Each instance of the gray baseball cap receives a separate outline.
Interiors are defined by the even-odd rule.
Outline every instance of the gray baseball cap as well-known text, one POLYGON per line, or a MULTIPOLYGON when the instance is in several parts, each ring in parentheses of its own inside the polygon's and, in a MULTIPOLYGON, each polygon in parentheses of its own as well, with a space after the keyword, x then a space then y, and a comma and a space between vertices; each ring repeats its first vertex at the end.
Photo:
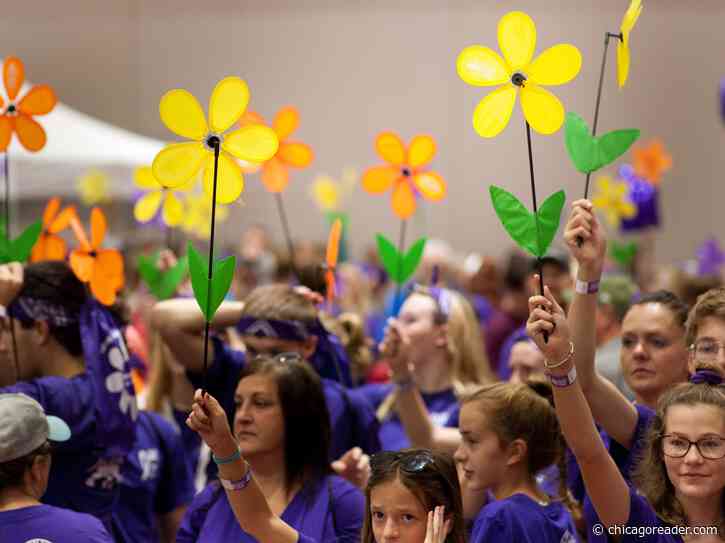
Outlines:
POLYGON ((41 405, 34 399, 24 394, 17 393, 0 394, 0 463, 11 461, 22 457, 37 449, 48 440, 58 442, 67 441, 71 436, 71 431, 67 424, 58 417, 46 415, 41 405))

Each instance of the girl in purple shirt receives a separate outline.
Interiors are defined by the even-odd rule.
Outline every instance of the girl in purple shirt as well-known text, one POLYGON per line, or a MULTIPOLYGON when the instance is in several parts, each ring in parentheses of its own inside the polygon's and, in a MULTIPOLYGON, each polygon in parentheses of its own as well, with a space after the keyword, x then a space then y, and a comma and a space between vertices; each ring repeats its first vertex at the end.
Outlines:
POLYGON ((244 367, 235 394, 236 411, 233 422, 234 434, 230 430, 224 410, 212 396, 197 391, 188 424, 209 446, 219 467, 219 482, 212 483, 194 500, 183 521, 177 537, 178 543, 232 541, 246 543, 273 541, 281 543, 352 543, 358 541, 363 519, 364 500, 361 492, 351 484, 331 474, 328 459, 330 424, 320 379, 311 367, 296 353, 283 353, 273 358, 262 356, 249 361, 244 367))

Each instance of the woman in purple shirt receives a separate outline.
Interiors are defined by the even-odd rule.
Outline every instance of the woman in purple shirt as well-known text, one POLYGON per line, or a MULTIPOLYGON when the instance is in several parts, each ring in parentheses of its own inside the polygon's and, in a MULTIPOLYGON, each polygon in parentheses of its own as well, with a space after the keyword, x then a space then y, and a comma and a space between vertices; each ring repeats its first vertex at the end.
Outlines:
POLYGON ((236 409, 232 434, 224 411, 215 398, 197 391, 192 412, 187 422, 209 446, 219 467, 219 482, 214 482, 197 496, 187 512, 177 537, 178 543, 231 541, 246 543, 269 541, 284 543, 352 543, 358 541, 363 519, 364 500, 360 491, 351 484, 331 474, 328 459, 330 424, 320 379, 311 367, 296 353, 284 353, 273 357, 256 357, 244 366, 235 394, 236 409))

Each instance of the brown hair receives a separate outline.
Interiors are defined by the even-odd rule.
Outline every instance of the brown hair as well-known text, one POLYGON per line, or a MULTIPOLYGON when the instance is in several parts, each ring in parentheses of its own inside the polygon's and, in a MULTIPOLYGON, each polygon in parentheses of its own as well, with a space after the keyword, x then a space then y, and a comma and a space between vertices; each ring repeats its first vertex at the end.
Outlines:
POLYGON ((365 514, 361 536, 361 543, 375 543, 371 518, 371 491, 378 485, 397 480, 417 498, 427 512, 432 510, 437 506, 444 506, 446 517, 451 517, 451 530, 443 543, 466 543, 466 532, 461 495, 457 471, 452 457, 448 454, 421 449, 408 449, 403 451, 379 453, 386 459, 382 462, 373 462, 374 467, 365 490, 365 514), (401 462, 417 455, 428 455, 433 460, 418 471, 401 470, 401 462))
POLYGON ((321 315, 320 317, 325 327, 337 335, 345 349, 350 363, 350 369, 353 383, 363 383, 372 362, 372 354, 365 331, 363 319, 357 313, 341 313, 337 318, 321 315))
MULTIPOLYGON (((668 476, 665 462, 661 447, 661 438, 666 431, 665 424, 667 411, 671 406, 678 405, 694 406, 700 404, 719 408, 725 418, 725 391, 722 387, 705 384, 682 383, 668 390, 659 400, 657 412, 651 423, 646 436, 641 458, 635 465, 633 479, 637 487, 647 499, 659 517, 669 524, 676 525, 688 525, 683 506, 676 497, 674 487, 668 476)), ((725 533, 725 520, 720 520, 719 534, 725 533)), ((725 493, 722 499, 721 509, 725 509, 725 493)))
POLYGON ((51 454, 51 444, 47 441, 40 446, 26 455, 8 462, 0 463, 0 492, 6 489, 19 486, 23 484, 23 479, 26 472, 33 464, 36 458, 40 456, 47 456, 51 454))
POLYGON ((553 393, 550 384, 542 380, 533 379, 524 384, 496 383, 484 386, 460 400, 462 404, 477 402, 486 414, 489 425, 488 429, 494 432, 504 447, 518 439, 523 440, 527 445, 526 469, 532 478, 540 471, 556 463, 559 471, 559 498, 570 511, 576 520, 581 514, 578 505, 567 489, 566 447, 553 404, 553 393))
POLYGON ((688 346, 694 343, 698 333, 698 329, 702 321, 708 317, 715 317, 725 322, 725 288, 721 287, 707 291, 698 298, 697 301, 690 311, 686 323, 686 341, 688 346))
POLYGON ((252 290, 245 300, 241 316, 249 316, 261 319, 272 319, 298 321, 308 324, 312 324, 318 319, 318 312, 313 302, 304 295, 287 285, 273 284, 258 287, 252 290))

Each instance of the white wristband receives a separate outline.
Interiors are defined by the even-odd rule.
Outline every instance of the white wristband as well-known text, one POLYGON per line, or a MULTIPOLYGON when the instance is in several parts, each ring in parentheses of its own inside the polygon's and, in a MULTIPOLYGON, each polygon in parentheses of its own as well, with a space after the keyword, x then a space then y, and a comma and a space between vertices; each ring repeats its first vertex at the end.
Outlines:
POLYGON ((590 282, 582 281, 577 279, 575 283, 575 292, 581 294, 587 295, 588 294, 596 294, 599 290, 600 280, 590 282))

